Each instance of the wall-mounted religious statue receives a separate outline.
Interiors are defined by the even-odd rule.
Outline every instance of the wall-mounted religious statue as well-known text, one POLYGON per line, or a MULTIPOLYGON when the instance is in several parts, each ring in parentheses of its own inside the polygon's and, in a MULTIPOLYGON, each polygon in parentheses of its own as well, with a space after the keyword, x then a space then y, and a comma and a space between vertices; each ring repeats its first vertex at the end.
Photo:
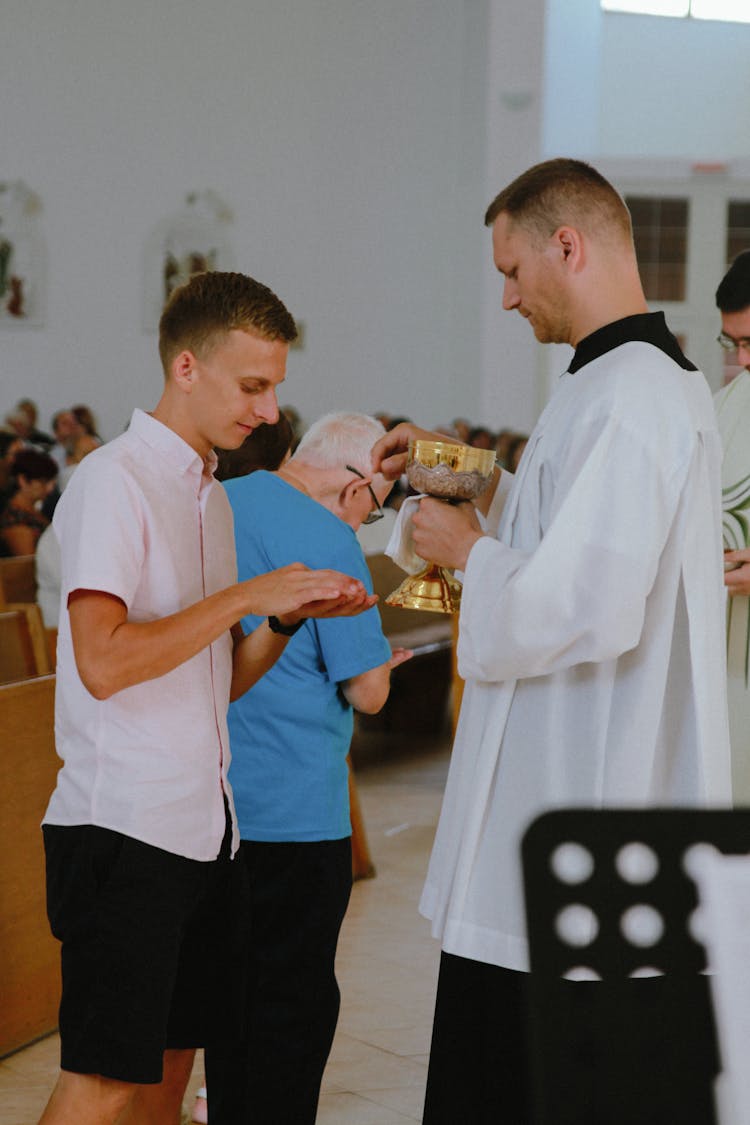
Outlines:
POLYGON ((212 189, 199 192, 192 192, 187 195, 183 206, 179 211, 161 221, 151 234, 148 246, 146 301, 144 312, 144 328, 149 331, 156 327, 164 303, 174 289, 198 272, 232 268, 232 249, 230 239, 230 230, 233 219, 232 212, 212 189))
POLYGON ((46 278, 46 250, 41 224, 41 200, 22 180, 0 182, 0 325, 36 326, 42 323, 44 290, 46 278))

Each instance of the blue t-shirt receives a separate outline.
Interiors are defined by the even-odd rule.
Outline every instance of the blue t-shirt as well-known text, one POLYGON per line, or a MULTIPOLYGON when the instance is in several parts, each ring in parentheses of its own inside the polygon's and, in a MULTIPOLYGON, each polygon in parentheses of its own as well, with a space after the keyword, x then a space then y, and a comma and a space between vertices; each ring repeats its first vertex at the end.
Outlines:
MULTIPOLYGON (((279 660, 250 690, 229 706, 229 726, 232 760, 229 774, 242 839, 260 841, 306 841, 343 838, 350 835, 347 759, 353 728, 353 712, 337 684, 387 662, 392 650, 383 634, 377 607, 356 616, 307 621, 289 643, 279 660)), ((326 508, 272 473, 260 471, 224 483, 234 515, 239 579, 243 580, 298 561, 314 569, 334 569, 362 580, 371 592, 369 571, 353 529, 326 508)), ((264 618, 251 615, 241 621, 246 634, 258 626, 264 618)))

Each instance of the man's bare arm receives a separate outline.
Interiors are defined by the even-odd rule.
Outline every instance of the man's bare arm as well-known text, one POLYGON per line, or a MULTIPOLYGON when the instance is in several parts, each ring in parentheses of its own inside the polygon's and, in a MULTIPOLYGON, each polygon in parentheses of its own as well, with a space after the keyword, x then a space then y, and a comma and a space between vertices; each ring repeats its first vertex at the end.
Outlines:
MULTIPOLYGON (((239 623, 233 627, 232 634, 235 641, 231 700, 238 698, 253 686, 275 663, 283 652, 290 638, 282 634, 272 632, 266 621, 245 636, 239 623)), ((368 595, 363 585, 361 593, 356 596, 313 602, 302 607, 294 614, 279 617, 282 624, 293 625, 302 618, 311 617, 352 616, 372 607, 377 601, 377 595, 368 595)))
POLYGON ((375 714, 381 710, 387 700, 390 689, 390 674, 392 669, 410 658, 413 654, 411 650, 397 648, 392 651, 391 659, 383 664, 341 683, 341 691, 348 703, 356 710, 366 714, 375 714))
POLYGON ((201 651, 247 614, 267 615, 293 615, 311 603, 351 602, 356 606, 368 597, 361 582, 333 571, 312 571, 300 564, 292 565, 235 585, 214 594, 177 613, 155 621, 133 622, 128 620, 127 608, 119 598, 98 591, 78 590, 71 592, 68 602, 75 659, 83 683, 95 698, 104 699, 123 689, 168 673, 201 651))

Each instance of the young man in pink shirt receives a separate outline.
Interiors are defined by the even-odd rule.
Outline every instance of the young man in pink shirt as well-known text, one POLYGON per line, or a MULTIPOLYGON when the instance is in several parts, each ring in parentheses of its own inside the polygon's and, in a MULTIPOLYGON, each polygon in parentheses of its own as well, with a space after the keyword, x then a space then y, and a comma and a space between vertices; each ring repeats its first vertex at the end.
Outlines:
POLYGON ((272 291, 241 274, 209 273, 196 276, 172 295, 161 317, 159 347, 165 375, 164 391, 152 414, 136 410, 128 432, 91 454, 78 468, 56 510, 54 523, 62 555, 62 607, 59 632, 56 737, 62 768, 44 820, 50 924, 62 943, 61 1074, 39 1125, 179 1125, 181 1103, 196 1047, 235 1034, 228 1012, 237 987, 228 974, 243 925, 238 867, 229 862, 238 842, 228 770, 227 706, 271 668, 303 617, 357 613, 373 604, 362 583, 334 571, 312 571, 298 563, 237 584, 231 511, 224 492, 213 480, 214 448, 236 448, 255 427, 278 418, 276 389, 285 376, 288 345, 297 333, 293 319, 272 291), (238 621, 252 612, 267 619, 244 638, 238 621))

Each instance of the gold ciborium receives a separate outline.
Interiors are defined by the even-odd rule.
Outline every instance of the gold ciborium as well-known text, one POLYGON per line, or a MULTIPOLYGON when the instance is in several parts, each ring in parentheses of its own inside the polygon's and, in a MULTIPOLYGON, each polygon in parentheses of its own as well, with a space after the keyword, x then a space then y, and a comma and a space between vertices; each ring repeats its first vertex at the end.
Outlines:
MULTIPOLYGON (((441 441, 423 440, 411 440, 408 447, 406 474, 410 484, 416 491, 450 502, 472 501, 484 492, 492 479, 496 456, 494 451, 441 441)), ((408 576, 395 591, 386 598, 386 604, 405 608, 447 613, 458 611, 460 605, 461 585, 448 569, 429 562, 418 574, 408 576)))

